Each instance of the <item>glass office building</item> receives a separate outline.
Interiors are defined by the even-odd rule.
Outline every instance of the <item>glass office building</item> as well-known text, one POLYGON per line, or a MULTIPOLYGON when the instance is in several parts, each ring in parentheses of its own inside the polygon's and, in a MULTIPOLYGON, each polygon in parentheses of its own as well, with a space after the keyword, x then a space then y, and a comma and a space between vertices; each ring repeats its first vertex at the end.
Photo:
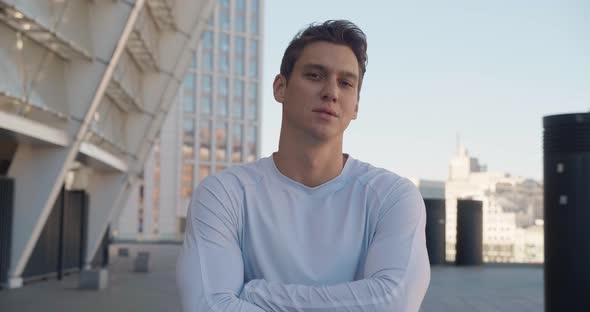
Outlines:
POLYGON ((159 141, 145 167, 143 184, 131 197, 127 208, 122 214, 117 233, 121 238, 166 239, 178 239, 182 237, 186 212, 193 189, 209 174, 221 171, 234 164, 254 161, 260 157, 262 34, 262 0, 218 0, 217 5, 202 34, 200 41, 193 54, 192 62, 172 108, 162 128, 159 141), (137 222, 127 222, 134 218, 137 222))

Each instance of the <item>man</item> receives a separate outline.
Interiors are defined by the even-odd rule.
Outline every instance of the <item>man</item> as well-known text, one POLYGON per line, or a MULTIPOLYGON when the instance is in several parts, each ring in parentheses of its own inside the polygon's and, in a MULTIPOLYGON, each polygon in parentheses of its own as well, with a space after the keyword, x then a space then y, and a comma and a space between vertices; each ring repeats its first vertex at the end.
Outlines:
POLYGON ((274 80, 273 89, 275 100, 283 105, 279 150, 269 157, 247 164, 235 166, 205 179, 194 191, 188 213, 185 241, 178 262, 177 277, 184 311, 247 311, 251 312, 306 311, 418 311, 429 283, 430 271, 425 242, 425 208, 420 194, 410 181, 386 170, 374 167, 342 153, 343 135, 350 121, 357 118, 360 90, 366 66, 366 37, 358 27, 349 21, 338 20, 310 26, 302 31, 291 41, 284 54, 279 75, 274 80))

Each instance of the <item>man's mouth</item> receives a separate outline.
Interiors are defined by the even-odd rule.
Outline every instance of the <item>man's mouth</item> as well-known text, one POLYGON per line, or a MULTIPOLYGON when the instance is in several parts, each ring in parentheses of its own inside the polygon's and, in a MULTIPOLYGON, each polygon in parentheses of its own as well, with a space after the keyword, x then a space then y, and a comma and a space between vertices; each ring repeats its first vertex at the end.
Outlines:
POLYGON ((332 117, 338 117, 338 116, 335 111, 328 109, 324 108, 320 108, 318 109, 314 109, 313 112, 320 113, 324 115, 327 117, 331 116, 332 117))

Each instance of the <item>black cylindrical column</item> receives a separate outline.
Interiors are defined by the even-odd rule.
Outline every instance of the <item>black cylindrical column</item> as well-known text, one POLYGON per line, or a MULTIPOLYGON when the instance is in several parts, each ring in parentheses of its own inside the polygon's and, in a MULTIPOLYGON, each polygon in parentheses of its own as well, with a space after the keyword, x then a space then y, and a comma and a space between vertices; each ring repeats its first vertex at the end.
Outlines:
POLYGON ((455 261, 456 265, 481 265, 483 262, 483 252, 482 248, 483 240, 483 218, 482 203, 481 201, 466 199, 459 199, 457 202, 456 257, 455 261))
POLYGON ((426 214, 427 218, 426 223, 426 242, 430 263, 431 265, 444 264, 445 262, 445 223, 446 217, 445 212, 445 199, 424 199, 426 210, 426 214))
POLYGON ((4 283, 8 280, 8 275, 12 237, 12 228, 14 204, 14 198, 15 182, 13 178, 4 176, 0 176, 0 283, 4 283))
POLYGON ((544 132, 543 136, 544 158, 544 235, 545 311, 590 311, 590 302, 587 297, 590 292, 590 230, 590 113, 547 116, 543 118, 544 132))

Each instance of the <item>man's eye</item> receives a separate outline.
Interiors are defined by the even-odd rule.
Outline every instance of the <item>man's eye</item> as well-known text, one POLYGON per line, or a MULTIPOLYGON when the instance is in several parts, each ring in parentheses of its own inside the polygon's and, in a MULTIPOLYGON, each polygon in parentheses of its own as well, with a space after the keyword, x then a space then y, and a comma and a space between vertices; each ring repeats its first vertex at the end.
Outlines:
POLYGON ((347 81, 342 81, 340 82, 342 86, 349 88, 353 88, 354 86, 353 84, 347 81))
POLYGON ((321 78, 321 75, 319 73, 315 73, 311 72, 313 73, 306 73, 305 76, 313 79, 317 79, 321 78))

